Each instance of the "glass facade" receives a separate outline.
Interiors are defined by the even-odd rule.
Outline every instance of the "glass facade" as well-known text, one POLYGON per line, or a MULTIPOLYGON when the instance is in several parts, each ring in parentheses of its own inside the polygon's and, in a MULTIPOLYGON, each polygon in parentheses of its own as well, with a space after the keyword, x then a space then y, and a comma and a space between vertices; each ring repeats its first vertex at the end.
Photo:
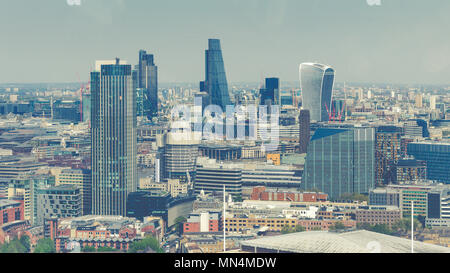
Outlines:
POLYGON ((425 161, 427 168, 427 179, 432 180, 438 181, 443 183, 450 184, 450 144, 446 143, 436 143, 428 142, 426 143, 409 143, 407 147, 407 151, 408 155, 413 155, 416 159, 425 161))
POLYGON ((115 64, 98 64, 99 71, 91 72, 91 91, 92 101, 91 118, 92 164, 93 202, 92 206, 93 214, 100 215, 126 215, 126 201, 128 193, 135 191, 137 187, 136 152, 136 94, 132 87, 131 65, 120 64, 118 59, 115 64))
POLYGON ((220 41, 219 39, 208 39, 209 48, 205 52, 205 66, 206 70, 205 73, 206 77, 205 86, 207 91, 211 98, 211 104, 220 105, 225 112, 226 105, 231 105, 231 102, 226 76, 220 41))
POLYGON ((263 105, 278 105, 282 102, 280 102, 279 83, 279 78, 266 78, 265 81, 265 88, 260 90, 260 104, 263 105))
POLYGON ((146 116, 150 120, 157 115, 158 111, 158 67, 154 63, 154 56, 151 54, 147 54, 147 52, 142 49, 139 53, 138 75, 137 88, 143 89, 142 106, 143 107, 142 111, 144 116, 146 116))
POLYGON ((331 108, 332 95, 333 89, 335 72, 333 68, 325 65, 313 63, 304 63, 300 65, 300 78, 302 93, 302 105, 304 109, 310 110, 311 116, 311 120, 318 121, 329 121, 329 112, 331 108))
POLYGON ((319 128, 314 134, 308 147, 302 186, 306 190, 313 190, 317 189, 326 193, 332 198, 337 198, 346 193, 367 193, 374 187, 375 167, 374 142, 374 128, 319 128))

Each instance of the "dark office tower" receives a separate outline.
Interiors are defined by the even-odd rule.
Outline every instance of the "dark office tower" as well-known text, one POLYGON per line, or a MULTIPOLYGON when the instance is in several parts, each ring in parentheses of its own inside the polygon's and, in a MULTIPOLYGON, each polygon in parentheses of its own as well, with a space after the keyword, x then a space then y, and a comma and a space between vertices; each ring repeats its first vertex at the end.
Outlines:
POLYGON ((299 153, 305 153, 307 152, 307 148, 310 140, 310 111, 308 110, 302 110, 300 111, 299 120, 299 153))
POLYGON ((131 65, 122 64, 118 58, 114 61, 96 61, 96 71, 91 72, 91 95, 92 99, 91 120, 92 184, 92 210, 95 215, 120 215, 125 216, 127 196, 130 192, 134 192, 137 188, 136 149, 137 145, 136 124, 136 94, 133 89, 131 65))
POLYGON ((330 198, 338 198, 344 194, 349 193, 368 193, 370 189, 374 187, 374 171, 375 167, 374 138, 374 128, 360 127, 352 128, 319 128, 312 137, 308 147, 302 184, 302 188, 306 190, 318 189, 328 194, 330 198))
POLYGON ((260 92, 260 104, 263 105, 279 105, 280 103, 279 81, 279 78, 266 78, 265 81, 265 88, 261 89, 260 92))
POLYGON ((157 115, 158 111, 158 77, 157 73, 158 69, 154 62, 154 56, 151 54, 147 54, 145 50, 139 50, 138 80, 138 84, 137 88, 145 89, 143 93, 143 111, 144 115, 150 120, 157 115))
POLYGON ((322 64, 312 63, 304 63, 300 65, 300 78, 302 93, 302 108, 310 110, 311 120, 318 121, 329 121, 329 114, 332 113, 331 106, 333 88, 335 72, 333 68, 322 64))
POLYGON ((228 88, 224 64, 220 43, 220 39, 208 39, 209 48, 205 52, 205 77, 206 75, 205 86, 206 91, 210 96, 211 100, 211 104, 219 105, 225 111, 227 105, 231 104, 230 94, 228 88))
POLYGON ((375 139, 376 137, 376 181, 377 185, 386 185, 394 182, 396 174, 395 167, 397 163, 401 156, 401 144, 402 128, 394 126, 380 126, 376 128, 375 139))

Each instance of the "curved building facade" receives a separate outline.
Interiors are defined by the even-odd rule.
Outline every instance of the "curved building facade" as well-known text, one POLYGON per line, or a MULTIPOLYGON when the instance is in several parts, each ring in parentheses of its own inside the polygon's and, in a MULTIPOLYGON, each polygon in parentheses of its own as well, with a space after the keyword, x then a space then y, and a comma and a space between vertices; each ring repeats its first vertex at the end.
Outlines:
POLYGON ((219 39, 209 39, 208 44, 209 48, 205 52, 205 60, 206 72, 205 70, 206 79, 204 84, 207 92, 210 95, 212 104, 219 105, 225 111, 226 106, 232 104, 228 87, 225 70, 221 47, 219 39))
POLYGON ((332 101, 332 96, 335 74, 335 70, 331 67, 326 65, 315 63, 302 63, 299 68, 300 74, 300 79, 302 94, 302 108, 310 111, 311 120, 318 121, 329 121, 329 111, 332 111, 331 103, 332 101))

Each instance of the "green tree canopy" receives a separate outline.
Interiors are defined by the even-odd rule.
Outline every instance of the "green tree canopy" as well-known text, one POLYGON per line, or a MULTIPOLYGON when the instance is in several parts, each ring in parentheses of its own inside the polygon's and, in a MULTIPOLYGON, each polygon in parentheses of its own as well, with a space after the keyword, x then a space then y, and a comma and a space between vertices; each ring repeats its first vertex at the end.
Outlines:
POLYGON ((344 193, 336 200, 348 200, 362 202, 368 202, 368 196, 366 195, 361 194, 357 193, 344 193))
POLYGON ((164 253, 163 249, 161 248, 159 243, 157 239, 151 236, 148 236, 144 238, 144 239, 133 242, 130 246, 128 252, 131 253, 141 253, 149 251, 150 249, 158 253, 164 253))
POLYGON ((24 245, 21 240, 20 240, 16 237, 10 241, 10 242, 2 244, 0 247, 0 253, 28 253, 29 251, 29 243, 27 249, 27 245, 24 245))
POLYGON ((287 225, 286 225, 282 228, 281 233, 283 234, 294 233, 298 232, 302 232, 306 230, 307 229, 300 225, 294 226, 296 227, 291 227, 287 225))
POLYGON ((37 243, 37 244, 34 250, 34 253, 55 253, 56 251, 54 241, 49 238, 43 238, 45 239, 40 239, 37 243))
POLYGON ((340 221, 339 221, 337 222, 336 222, 328 228, 330 229, 328 230, 336 231, 345 229, 345 225, 340 221))

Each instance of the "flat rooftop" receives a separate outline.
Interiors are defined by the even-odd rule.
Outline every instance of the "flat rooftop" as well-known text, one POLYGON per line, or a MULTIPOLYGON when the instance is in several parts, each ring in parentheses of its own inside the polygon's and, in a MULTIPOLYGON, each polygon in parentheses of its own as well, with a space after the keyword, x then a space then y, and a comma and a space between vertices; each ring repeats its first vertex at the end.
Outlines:
MULTIPOLYGON (((265 237, 240 243, 246 252, 250 248, 259 248, 271 250, 275 252, 310 253, 411 253, 411 241, 408 239, 362 230, 346 232, 341 233, 324 231, 314 231, 295 233, 277 236, 265 237)), ((414 244, 414 253, 450 253, 450 248, 415 241, 414 244)))

